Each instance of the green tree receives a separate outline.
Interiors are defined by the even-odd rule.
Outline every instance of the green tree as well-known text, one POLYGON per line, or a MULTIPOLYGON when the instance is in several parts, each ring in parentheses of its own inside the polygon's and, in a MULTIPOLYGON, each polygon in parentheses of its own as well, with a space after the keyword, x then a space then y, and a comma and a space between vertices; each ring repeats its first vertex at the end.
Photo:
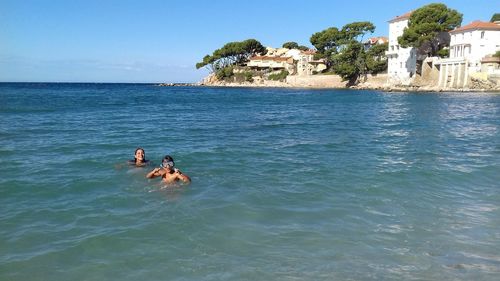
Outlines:
POLYGON ((449 49, 440 49, 437 53, 437 55, 441 58, 448 58, 449 56, 449 49))
MULTIPOLYGON (((363 38, 366 34, 374 32, 375 26, 369 22, 355 22, 344 25, 340 30, 335 27, 331 27, 320 32, 315 33, 311 36, 310 40, 313 45, 318 51, 315 58, 325 58, 327 61, 327 66, 337 74, 350 83, 355 83, 361 74, 366 73, 369 69, 366 61, 367 57, 362 42, 363 38)), ((373 61, 372 65, 376 65, 373 61)))
POLYGON ((430 56, 435 56, 439 50, 445 46, 449 42, 443 42, 444 40, 438 38, 439 33, 449 31, 461 25, 462 19, 462 14, 455 10, 449 8, 445 5, 440 3, 434 3, 422 7, 414 11, 411 15, 408 22, 408 27, 405 28, 403 34, 398 39, 399 44, 403 47, 412 47, 419 48, 424 46, 424 44, 428 44, 428 52, 430 56))
POLYGON ((324 30, 320 32, 317 32, 312 35, 310 39, 311 44, 316 48, 318 54, 317 58, 321 57, 322 58, 328 58, 332 53, 336 53, 338 48, 341 43, 342 35, 338 28, 334 27, 329 28, 324 30))
POLYGON ((493 15, 491 19, 490 22, 500 21, 500 13, 496 13, 494 14, 493 15))
POLYGON ((268 78, 269 80, 280 81, 284 81, 289 74, 289 72, 285 70, 282 70, 278 73, 274 73, 269 75, 268 78))
POLYGON ((282 45, 283 48, 293 49, 297 49, 299 47, 298 43, 291 41, 293 42, 287 42, 282 45))
POLYGON ((335 54, 332 58, 332 68, 336 74, 342 77, 343 80, 349 81, 349 84, 354 84, 362 73, 366 72, 366 64, 364 59, 365 55, 362 44, 358 42, 353 41, 348 44, 344 46, 342 52, 335 54))
POLYGON ((350 41, 355 40, 359 42, 363 40, 364 35, 366 35, 369 31, 369 33, 373 33, 375 29, 375 26, 370 22, 365 22, 367 21, 363 22, 355 22, 348 24, 347 24, 342 28, 341 32, 343 35, 345 41, 350 41))
POLYGON ((225 67, 220 69, 215 72, 216 76, 219 80, 221 80, 225 78, 229 78, 233 76, 234 74, 233 70, 233 66, 227 66, 225 67))
POLYGON ((266 50, 264 46, 258 41, 254 39, 249 39, 244 41, 238 42, 230 42, 226 44, 221 48, 214 51, 212 55, 207 55, 203 58, 202 62, 196 63, 196 68, 206 67, 212 72, 217 72, 230 66, 235 65, 240 65, 248 61, 250 57, 256 54, 265 54, 266 50))
POLYGON ((287 42, 282 45, 283 48, 293 49, 297 49, 300 50, 305 51, 309 50, 309 47, 302 45, 298 45, 298 43, 294 42, 287 42))
POLYGON ((327 57, 338 52, 340 48, 341 49, 352 43, 354 41, 360 42, 365 34, 370 33, 374 33, 375 27, 372 23, 368 22, 355 22, 344 25, 341 30, 335 27, 331 27, 320 32, 317 32, 312 35, 310 39, 311 44, 317 49, 317 51, 323 55, 323 57, 327 57))
POLYGON ((197 70, 198 69, 205 66, 209 69, 209 71, 213 73, 214 72, 218 69, 217 65, 217 61, 216 57, 208 55, 207 55, 203 58, 202 62, 198 62, 196 65, 197 70))
POLYGON ((366 65, 368 72, 375 74, 386 70, 387 68, 387 59, 385 55, 385 51, 387 51, 388 47, 388 43, 383 43, 385 44, 378 44, 371 47, 371 48, 366 51, 366 65))

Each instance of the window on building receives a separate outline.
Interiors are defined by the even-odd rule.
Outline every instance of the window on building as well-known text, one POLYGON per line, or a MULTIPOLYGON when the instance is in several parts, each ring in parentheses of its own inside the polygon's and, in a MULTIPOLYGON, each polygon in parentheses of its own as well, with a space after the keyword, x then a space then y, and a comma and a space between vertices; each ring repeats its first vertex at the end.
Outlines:
POLYGON ((400 62, 400 68, 404 67, 402 66, 402 62, 400 62))
POLYGON ((481 34, 481 39, 484 39, 485 31, 482 31, 481 34))

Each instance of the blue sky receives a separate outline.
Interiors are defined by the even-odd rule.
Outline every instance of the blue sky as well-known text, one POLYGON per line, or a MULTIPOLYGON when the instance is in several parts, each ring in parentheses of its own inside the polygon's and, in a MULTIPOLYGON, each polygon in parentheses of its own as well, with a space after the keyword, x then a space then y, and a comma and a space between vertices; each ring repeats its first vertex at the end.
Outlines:
MULTIPOLYGON (((298 1, 261 0, 245 1, 226 0, 210 1, 182 0, 178 1, 80 0, 0 0, 0 82, 21 82, 25 81, 40 82, 198 82, 208 73, 205 69, 197 70, 194 65, 206 55, 230 41, 239 41, 251 38, 257 39, 265 46, 280 47, 284 42, 293 41, 310 47, 309 37, 314 33, 330 27, 340 27, 353 21, 371 21, 377 27, 374 36, 388 36, 388 21, 394 17, 435 1, 407 0, 338 1, 334 0, 298 1)), ((500 12, 500 0, 448 0, 440 2, 464 14, 463 25, 477 19, 488 21, 494 12, 500 12)))

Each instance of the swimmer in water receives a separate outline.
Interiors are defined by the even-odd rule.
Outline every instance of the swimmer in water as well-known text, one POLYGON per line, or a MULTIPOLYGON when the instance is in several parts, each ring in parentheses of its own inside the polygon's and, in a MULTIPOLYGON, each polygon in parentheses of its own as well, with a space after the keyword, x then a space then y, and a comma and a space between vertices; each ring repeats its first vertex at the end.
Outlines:
POLYGON ((162 181, 168 184, 175 183, 179 181, 186 183, 190 183, 191 181, 190 177, 184 174, 178 169, 174 168, 175 164, 173 158, 167 154, 162 161, 161 167, 154 169, 147 174, 146 177, 152 179, 150 178, 162 177, 162 181))
POLYGON ((146 166, 149 164, 149 160, 146 160, 145 157, 145 152, 143 148, 139 147, 135 150, 134 158, 133 160, 129 160, 128 163, 128 164, 133 165, 137 167, 141 167, 146 166))

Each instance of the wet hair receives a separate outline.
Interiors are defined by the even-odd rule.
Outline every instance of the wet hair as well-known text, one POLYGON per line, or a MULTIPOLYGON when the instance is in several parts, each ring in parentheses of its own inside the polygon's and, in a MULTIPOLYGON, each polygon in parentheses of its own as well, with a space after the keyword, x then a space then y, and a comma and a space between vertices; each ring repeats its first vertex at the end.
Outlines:
POLYGON ((136 153, 140 150, 142 150, 144 155, 144 157, 142 161, 143 163, 147 162, 146 158, 145 151, 143 148, 140 147, 136 148, 136 149, 134 153, 134 162, 138 161, 137 160, 135 156, 136 153))
POLYGON ((161 161, 163 162, 164 161, 169 161, 169 162, 171 161, 175 163, 174 160, 175 159, 171 157, 173 156, 167 155, 165 155, 161 161))
POLYGON ((175 166, 174 159, 175 158, 171 158, 173 157, 169 155, 165 155, 161 161, 161 167, 166 168, 167 166, 171 166, 169 167, 172 168, 175 166))

